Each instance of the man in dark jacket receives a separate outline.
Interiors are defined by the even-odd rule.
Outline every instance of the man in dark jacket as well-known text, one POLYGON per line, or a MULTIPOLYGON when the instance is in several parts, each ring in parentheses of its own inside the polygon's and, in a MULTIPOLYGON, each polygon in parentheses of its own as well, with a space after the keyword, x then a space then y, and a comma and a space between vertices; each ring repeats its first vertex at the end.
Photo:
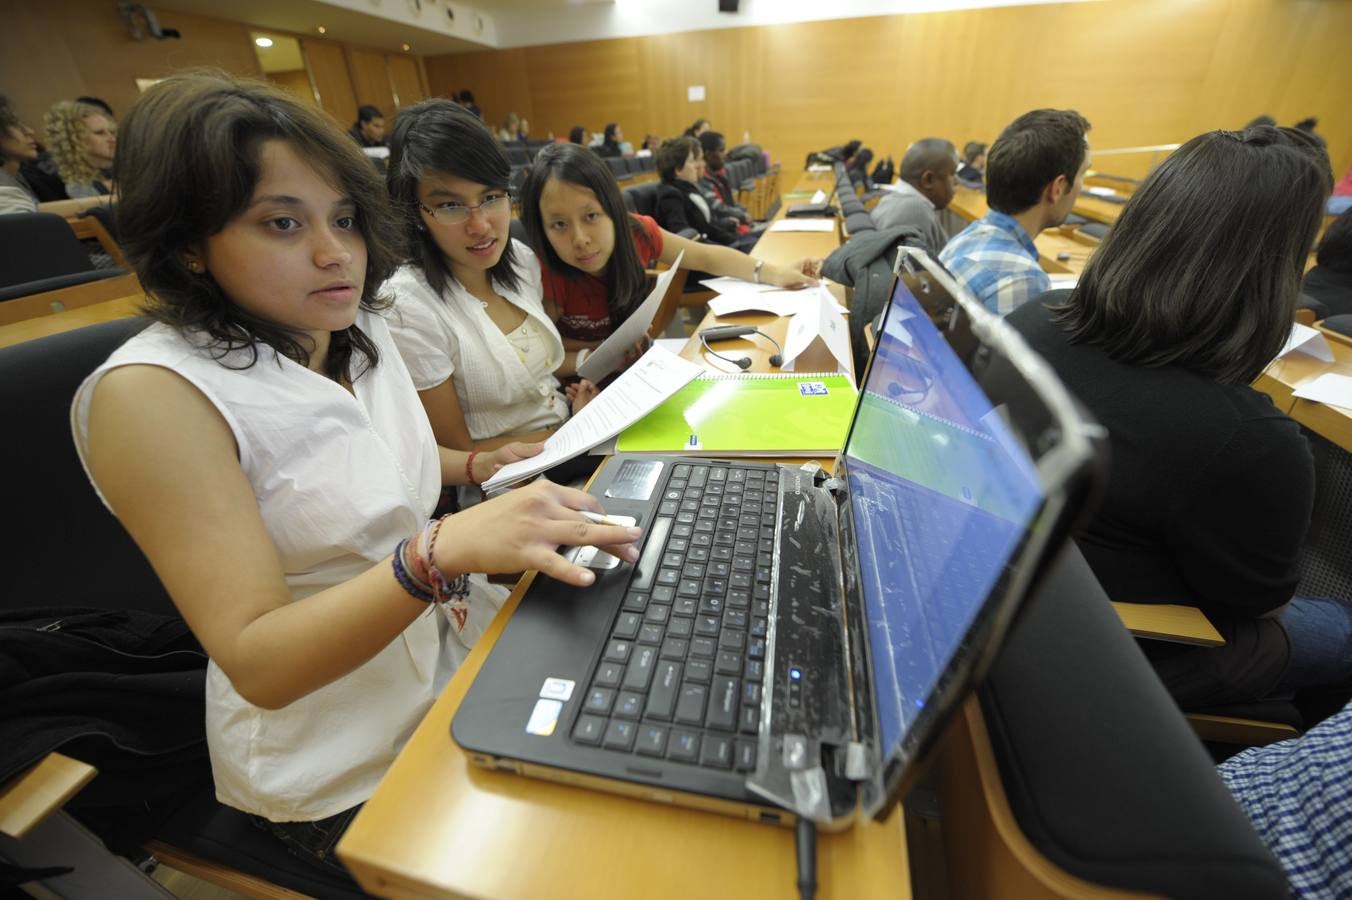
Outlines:
POLYGON ((348 132, 361 148, 385 147, 385 121, 382 113, 377 107, 370 105, 362 105, 358 111, 358 119, 348 132))

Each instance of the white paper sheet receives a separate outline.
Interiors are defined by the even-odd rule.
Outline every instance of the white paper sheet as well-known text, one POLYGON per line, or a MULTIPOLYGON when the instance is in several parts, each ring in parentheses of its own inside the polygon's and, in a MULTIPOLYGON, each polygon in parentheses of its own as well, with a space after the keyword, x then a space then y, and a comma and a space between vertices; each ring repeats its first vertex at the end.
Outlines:
POLYGON ((1352 411, 1352 376, 1326 373, 1292 391, 1294 396, 1335 406, 1352 411))
POLYGON ((828 196, 824 190, 818 189, 812 196, 809 202, 812 204, 818 204, 825 203, 828 196))
POLYGON ((699 283, 720 294, 724 294, 748 292, 760 292, 777 290, 776 286, 765 284, 761 284, 732 277, 722 276, 705 279, 699 283))
POLYGON ((775 221, 769 226, 768 231, 798 232, 814 232, 825 233, 833 231, 836 227, 834 218, 784 218, 775 221))
POLYGON ((618 328, 587 356, 578 372, 581 377, 596 383, 607 376, 621 365, 626 352, 647 333, 670 283, 680 267, 683 257, 683 250, 669 269, 660 274, 653 289, 644 301, 618 328))
POLYGON ((847 327, 830 293, 823 287, 811 289, 812 294, 803 305, 798 314, 792 317, 784 345, 782 371, 794 371, 795 359, 819 336, 837 362, 837 370, 848 374, 850 370, 850 345, 847 327))
POLYGON ((1276 358, 1279 359, 1289 353, 1298 351, 1325 362, 1334 362, 1334 356, 1331 348, 1322 333, 1316 329, 1294 322, 1291 333, 1282 349, 1278 353, 1276 358))
POLYGON ((508 487, 585 452, 595 446, 607 441, 651 411, 704 371, 703 367, 655 346, 563 425, 545 442, 542 452, 536 456, 504 466, 482 486, 490 492, 508 487))
MULTIPOLYGON (((807 299, 815 290, 811 288, 799 291, 777 290, 766 292, 757 292, 723 294, 708 302, 709 309, 716 315, 720 317, 747 311, 760 311, 769 312, 778 316, 792 316, 805 309, 815 310, 815 306, 809 305, 807 299)), ((828 291, 826 294, 832 307, 839 313, 843 314, 847 312, 828 291)))

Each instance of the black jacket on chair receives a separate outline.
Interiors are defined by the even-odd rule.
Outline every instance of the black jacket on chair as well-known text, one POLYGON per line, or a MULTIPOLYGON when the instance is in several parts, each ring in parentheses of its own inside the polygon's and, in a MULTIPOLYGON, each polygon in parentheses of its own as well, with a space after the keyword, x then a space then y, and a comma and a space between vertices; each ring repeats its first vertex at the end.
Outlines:
POLYGON ((684 229, 692 229, 705 237, 709 242, 728 246, 734 244, 739 236, 736 230, 708 217, 691 197, 700 193, 697 185, 678 179, 670 181, 664 181, 658 186, 655 217, 659 225, 669 232, 678 233, 684 229))

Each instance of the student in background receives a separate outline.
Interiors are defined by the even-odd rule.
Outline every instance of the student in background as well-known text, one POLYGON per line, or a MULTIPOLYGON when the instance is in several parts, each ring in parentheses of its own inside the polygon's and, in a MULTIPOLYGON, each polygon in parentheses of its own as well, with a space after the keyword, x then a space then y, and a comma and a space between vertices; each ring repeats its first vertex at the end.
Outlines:
MULTIPOLYGON (((543 441, 568 418, 571 411, 554 373, 573 374, 573 353, 566 353, 553 322, 544 309, 539 266, 531 249, 510 237, 511 201, 507 188, 512 171, 501 147, 480 121, 464 109, 443 100, 426 100, 400 112, 392 136, 386 187, 400 215, 409 259, 384 286, 396 302, 390 328, 440 445, 462 450, 490 450, 518 441, 543 441)), ((596 394, 593 385, 584 381, 571 409, 577 411, 596 394)))
MULTIPOLYGON (((1109 597, 1125 602, 1172 603, 1201 607, 1225 638, 1226 646, 1206 649, 1146 640, 1142 645, 1180 705, 1190 709, 1259 698, 1271 692, 1340 684, 1352 677, 1352 608, 1345 600, 1293 597, 1300 577, 1298 559, 1311 514, 1315 484, 1310 452, 1300 427, 1249 385, 1276 355, 1290 332, 1302 269, 1318 228, 1331 180, 1326 153, 1303 132, 1262 126, 1240 133, 1217 131, 1194 138, 1168 157, 1140 186, 1070 292, 1054 292, 1015 311, 1008 319, 1108 432, 1111 470, 1106 493, 1090 519, 1079 527, 1075 540, 1109 597)), ((993 150, 992 189, 1000 169, 993 150)))
POLYGON ((927 138, 916 142, 909 147, 902 161, 899 181, 888 189, 871 214, 878 230, 906 226, 917 228, 930 254, 938 255, 948 241, 948 235, 940 221, 938 213, 950 204, 956 188, 957 155, 953 143, 939 138, 927 138))
POLYGON ((632 561, 634 531, 588 524, 578 510, 601 510, 587 494, 540 482, 434 524, 428 521, 442 484, 487 477, 498 464, 537 450, 519 445, 476 457, 438 447, 385 324, 377 288, 397 257, 386 240, 388 200, 368 160, 324 115, 272 87, 219 75, 170 76, 147 89, 128 114, 118 160, 120 242, 145 288, 154 324, 125 342, 77 391, 71 416, 78 451, 94 484, 150 562, 210 659, 206 677, 206 730, 217 799, 250 815, 300 860, 335 873, 344 871, 331 849, 493 615, 503 591, 468 574, 538 568, 579 587, 595 579, 556 553, 558 543, 612 543, 632 561))
POLYGON ((358 111, 358 118, 349 131, 350 136, 361 148, 385 147, 386 124, 382 112, 376 107, 372 105, 362 105, 358 111))
POLYGON ((984 174, 986 163, 987 146, 983 143, 972 141, 964 145, 963 160, 956 173, 959 181, 970 186, 983 187, 984 174))
POLYGON ((499 141, 512 142, 526 139, 523 128, 523 122, 515 112, 509 112, 504 121, 502 127, 498 129, 496 135, 499 141))
POLYGON ((1306 273, 1302 287, 1302 294, 1316 301, 1320 305, 1319 318, 1344 314, 1352 314, 1352 210, 1347 210, 1328 226, 1316 250, 1316 265, 1306 273))
POLYGON ((750 218, 745 209, 736 203, 736 194, 725 167, 726 141, 721 133, 711 130, 703 133, 698 139, 702 150, 705 170, 701 180, 707 188, 715 193, 724 210, 744 224, 750 224, 750 218))
POLYGON ((578 125, 569 130, 569 142, 578 145, 585 147, 589 146, 592 137, 589 131, 582 126, 578 125))
MULTIPOLYGON (((655 219, 664 231, 674 233, 692 230, 698 233, 701 240, 726 246, 737 246, 740 250, 743 237, 738 231, 735 222, 715 215, 700 189, 699 181, 702 170, 700 142, 690 136, 670 140, 660 148, 656 156, 656 166, 661 179, 657 192, 655 219)), ((748 236, 753 245, 756 237, 748 236)))
POLYGON ((1042 230, 1062 223, 1071 211, 1081 191, 1090 160, 1086 138, 1090 124, 1074 110, 1039 109, 1020 116, 1001 133, 989 152, 987 175, 987 201, 991 211, 951 239, 940 255, 940 260, 990 311, 1004 315, 1050 289, 1050 280, 1039 264, 1039 254, 1033 240, 1042 230))
POLYGON ((521 193, 522 218, 531 242, 542 263, 545 301, 569 350, 595 348, 648 295, 645 268, 660 262, 670 264, 684 251, 684 268, 798 289, 814 283, 821 261, 803 259, 790 268, 770 264, 729 248, 697 243, 663 231, 651 217, 627 213, 618 184, 601 159, 583 148, 567 144, 553 144, 539 151, 521 193))
POLYGON ((1286 872, 1295 896, 1306 898, 1352 897, 1352 703, 1299 737, 1261 747, 1252 747, 1226 760, 1218 768, 1219 775, 1286 872))
POLYGON ((9 105, 6 97, 0 94, 0 214, 35 212, 37 207, 37 197, 20 172, 21 165, 25 162, 37 161, 38 147, 33 130, 22 123, 9 105))
POLYGON ((456 98, 458 103, 476 117, 482 120, 482 111, 476 104, 474 96, 471 90, 467 89, 462 89, 456 98))
POLYGON ((73 200, 116 193, 112 170, 116 146, 115 125, 99 108, 65 100, 52 107, 45 116, 45 129, 49 148, 64 184, 67 195, 73 200))
POLYGON ((697 138, 712 128, 710 121, 703 118, 697 120, 683 132, 683 136, 697 138))
POLYGON ((596 151, 601 157, 619 157, 623 155, 622 143, 624 139, 621 125, 612 122, 605 125, 603 141, 596 151))

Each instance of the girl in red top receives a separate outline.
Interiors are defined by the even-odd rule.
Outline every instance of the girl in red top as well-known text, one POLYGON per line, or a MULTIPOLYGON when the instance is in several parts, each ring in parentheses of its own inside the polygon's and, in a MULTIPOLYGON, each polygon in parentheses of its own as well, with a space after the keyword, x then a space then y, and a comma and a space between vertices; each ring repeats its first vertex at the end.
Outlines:
POLYGON ((596 347, 644 298, 648 291, 644 269, 660 261, 669 265, 684 251, 684 268, 790 288, 801 288, 815 283, 821 260, 803 259, 791 267, 773 265, 727 247, 694 242, 662 230, 651 217, 627 213, 617 182, 600 158, 584 147, 559 143, 540 149, 521 193, 522 220, 542 266, 545 306, 555 321, 567 351, 596 347))

